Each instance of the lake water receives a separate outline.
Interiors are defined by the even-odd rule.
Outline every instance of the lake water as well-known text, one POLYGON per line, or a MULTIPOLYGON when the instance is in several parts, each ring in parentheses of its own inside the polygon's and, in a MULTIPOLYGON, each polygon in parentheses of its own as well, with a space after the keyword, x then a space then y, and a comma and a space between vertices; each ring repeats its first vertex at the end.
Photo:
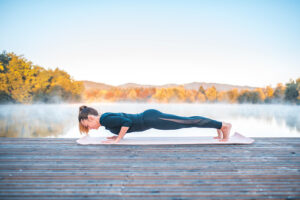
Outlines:
MULTIPOLYGON (((300 106, 284 105, 266 105, 244 104, 187 104, 189 103, 179 104, 133 103, 94 103, 85 105, 95 107, 100 113, 109 112, 122 112, 135 114, 151 108, 157 109, 163 112, 183 116, 195 116, 197 115, 213 119, 232 123, 232 127, 231 136, 234 132, 238 132, 248 137, 300 137, 300 106)), ((0 105, 0 137, 22 137, 30 138, 34 137, 47 138, 78 138, 83 136, 79 134, 78 125, 78 116, 79 108, 82 104, 37 104, 33 105, 0 105)), ((174 130, 162 130, 152 129, 142 132, 129 133, 124 137, 174 137, 217 136, 216 129, 206 128, 185 128, 174 130)), ((103 127, 98 128, 100 129, 90 131, 90 136, 95 137, 105 137, 114 135, 103 127)))

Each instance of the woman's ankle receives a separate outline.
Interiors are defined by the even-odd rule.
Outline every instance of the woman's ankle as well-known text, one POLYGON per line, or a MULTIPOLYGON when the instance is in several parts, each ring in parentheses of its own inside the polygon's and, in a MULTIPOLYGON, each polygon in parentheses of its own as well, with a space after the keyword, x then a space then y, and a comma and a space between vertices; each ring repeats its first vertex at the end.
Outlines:
POLYGON ((223 122, 222 121, 222 125, 221 129, 227 128, 231 126, 231 123, 223 122))

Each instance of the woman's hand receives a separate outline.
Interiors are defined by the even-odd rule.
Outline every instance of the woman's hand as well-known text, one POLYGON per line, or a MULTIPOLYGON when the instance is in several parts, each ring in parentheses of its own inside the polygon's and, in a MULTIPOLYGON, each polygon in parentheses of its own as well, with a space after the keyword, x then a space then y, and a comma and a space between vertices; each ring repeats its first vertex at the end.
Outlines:
POLYGON ((107 137, 107 139, 115 139, 113 140, 117 139, 118 136, 110 136, 112 137, 107 137))
POLYGON ((115 139, 117 140, 110 140, 102 141, 101 143, 111 144, 115 144, 119 142, 119 140, 115 139))

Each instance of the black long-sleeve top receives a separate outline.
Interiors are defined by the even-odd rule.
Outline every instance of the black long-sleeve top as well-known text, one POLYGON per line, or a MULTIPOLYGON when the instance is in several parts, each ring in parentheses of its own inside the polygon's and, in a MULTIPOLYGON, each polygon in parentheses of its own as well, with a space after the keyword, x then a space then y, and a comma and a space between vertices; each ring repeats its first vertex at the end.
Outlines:
POLYGON ((128 133, 133 132, 137 132, 146 130, 152 128, 163 130, 173 130, 186 127, 188 128, 193 127, 198 127, 215 128, 220 129, 222 126, 222 122, 214 120, 200 116, 193 116, 189 117, 179 116, 172 114, 163 113, 158 110, 154 109, 148 109, 141 113, 136 114, 118 113, 106 112, 101 115, 99 121, 101 125, 102 125, 111 132, 115 134, 119 134, 122 126, 129 127, 127 131, 128 133), (166 122, 166 120, 169 121, 171 122, 166 122))
POLYGON ((132 114, 124 113, 123 112, 119 113, 106 112, 101 115, 99 121, 101 125, 111 132, 118 135, 122 126, 129 127, 129 128, 126 133, 143 131, 149 129, 144 125, 143 114, 143 113, 136 114, 132 114))

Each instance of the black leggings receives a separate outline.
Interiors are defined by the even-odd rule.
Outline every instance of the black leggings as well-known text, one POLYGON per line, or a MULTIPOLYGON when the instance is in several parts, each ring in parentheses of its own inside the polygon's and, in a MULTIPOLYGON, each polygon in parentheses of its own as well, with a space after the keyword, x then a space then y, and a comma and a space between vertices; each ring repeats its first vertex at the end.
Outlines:
POLYGON ((143 117, 145 126, 147 126, 147 128, 153 128, 163 130, 171 130, 185 128, 197 127, 202 128, 213 128, 220 129, 222 126, 222 122, 203 117, 199 116, 184 117, 171 114, 163 113, 155 109, 148 109, 143 112, 143 117))

